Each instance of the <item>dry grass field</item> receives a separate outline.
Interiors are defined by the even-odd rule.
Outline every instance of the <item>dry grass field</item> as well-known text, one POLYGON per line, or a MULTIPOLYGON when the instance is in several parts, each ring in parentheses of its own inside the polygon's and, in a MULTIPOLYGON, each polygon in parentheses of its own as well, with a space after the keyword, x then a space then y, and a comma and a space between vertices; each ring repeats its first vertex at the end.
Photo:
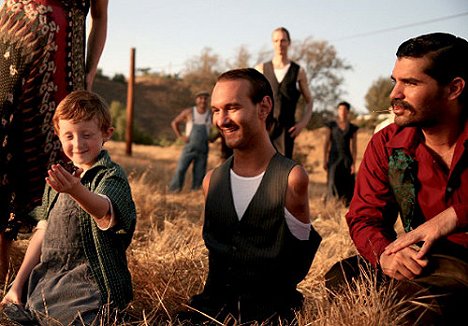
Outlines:
MULTIPOLYGON (((127 322, 117 322, 110 319, 96 323, 102 325, 179 325, 174 318, 177 311, 184 308, 188 298, 202 289, 207 270, 206 251, 201 237, 203 204, 202 191, 192 192, 185 190, 178 194, 167 193, 167 186, 174 170, 181 148, 180 146, 158 147, 134 145, 131 157, 125 155, 125 143, 109 142, 106 146, 114 160, 122 165, 128 173, 138 213, 137 229, 132 243, 127 253, 134 284, 134 300, 127 310, 129 318, 127 322)), ((335 262, 356 253, 344 219, 345 209, 340 202, 322 204, 321 197, 325 190, 326 175, 322 168, 322 150, 323 130, 303 132, 297 141, 296 158, 304 165, 310 176, 310 202, 312 223, 323 239, 307 278, 298 287, 305 297, 304 311, 298 317, 298 325, 400 325, 409 305, 396 300, 390 289, 376 288, 372 277, 362 279, 354 290, 338 295, 331 294, 332 300, 324 285, 324 274, 335 262)), ((13 264, 13 276, 28 240, 15 242, 15 252, 13 264)), ((359 146, 359 163, 370 136, 367 131, 360 131, 358 136, 359 146)), ((218 143, 213 143, 209 158, 209 168, 215 167, 218 163, 218 143)), ((191 177, 189 172, 186 182, 187 187, 191 177)))

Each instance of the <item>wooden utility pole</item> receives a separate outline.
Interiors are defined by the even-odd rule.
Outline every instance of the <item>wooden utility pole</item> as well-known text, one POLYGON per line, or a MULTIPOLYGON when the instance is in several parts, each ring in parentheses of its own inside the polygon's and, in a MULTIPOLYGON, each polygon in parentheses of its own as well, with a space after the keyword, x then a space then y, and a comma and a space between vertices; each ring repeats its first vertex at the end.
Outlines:
POLYGON ((126 116, 126 154, 130 157, 132 154, 133 130, 133 121, 134 99, 134 91, 135 69, 135 52, 136 52, 135 48, 131 48, 130 57, 130 69, 128 81, 127 99, 126 116))

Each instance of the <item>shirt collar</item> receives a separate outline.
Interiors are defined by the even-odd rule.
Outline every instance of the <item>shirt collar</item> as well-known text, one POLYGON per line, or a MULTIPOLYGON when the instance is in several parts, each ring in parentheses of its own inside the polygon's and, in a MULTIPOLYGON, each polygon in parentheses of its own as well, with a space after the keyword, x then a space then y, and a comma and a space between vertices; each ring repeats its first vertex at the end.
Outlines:
POLYGON ((460 138, 464 144, 467 140, 468 142, 468 119, 465 119, 465 124, 464 129, 461 135, 461 138, 460 138))
POLYGON ((420 129, 416 127, 399 127, 395 125, 396 130, 393 135, 387 143, 386 146, 393 149, 398 148, 402 148, 408 150, 416 148, 420 144, 422 140, 422 133, 420 129))
MULTIPOLYGON (((386 145, 389 148, 401 148, 409 150, 416 148, 420 144, 423 139, 422 131, 416 127, 399 127, 395 125, 396 130, 386 145)), ((468 141, 468 120, 465 120, 464 128, 457 142, 463 144, 468 141)))
POLYGON ((453 161, 458 162, 461 158, 463 154, 466 150, 468 147, 468 119, 465 119, 465 122, 464 129, 456 145, 454 154, 453 161))
POLYGON ((110 157, 107 151, 107 150, 102 149, 97 158, 97 161, 93 164, 94 165, 84 172, 86 173, 87 172, 93 170, 99 167, 108 167, 111 161, 110 157))

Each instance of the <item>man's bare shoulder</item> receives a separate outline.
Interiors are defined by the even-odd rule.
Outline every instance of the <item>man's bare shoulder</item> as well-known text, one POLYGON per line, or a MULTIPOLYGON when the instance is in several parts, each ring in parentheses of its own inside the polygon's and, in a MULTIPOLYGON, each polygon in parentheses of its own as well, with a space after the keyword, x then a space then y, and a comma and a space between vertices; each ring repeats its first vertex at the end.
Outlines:
POLYGON ((189 108, 182 109, 181 114, 189 116, 190 115, 192 115, 192 111, 193 111, 192 107, 187 107, 189 108))
POLYGON ((202 186, 203 190, 203 193, 205 197, 205 199, 208 193, 211 177, 213 173, 214 169, 212 169, 207 172, 203 180, 202 186))
POLYGON ((185 121, 189 120, 192 116, 192 108, 184 108, 186 109, 182 109, 179 113, 174 119, 176 121, 181 122, 185 120, 185 121))
POLYGON ((308 189, 309 181, 307 173, 304 168, 300 165, 296 165, 291 169, 288 179, 288 188, 286 196, 286 201, 285 206, 292 215, 297 219, 303 223, 310 223, 310 214, 308 200, 308 189))
POLYGON ((297 76, 298 80, 299 81, 303 80, 303 81, 308 83, 307 79, 307 75, 305 70, 304 68, 300 66, 299 68, 298 77, 297 76))
POLYGON ((298 164, 292 168, 292 169, 289 175, 288 180, 288 187, 292 187, 294 189, 308 187, 309 179, 308 175, 303 166, 298 164))

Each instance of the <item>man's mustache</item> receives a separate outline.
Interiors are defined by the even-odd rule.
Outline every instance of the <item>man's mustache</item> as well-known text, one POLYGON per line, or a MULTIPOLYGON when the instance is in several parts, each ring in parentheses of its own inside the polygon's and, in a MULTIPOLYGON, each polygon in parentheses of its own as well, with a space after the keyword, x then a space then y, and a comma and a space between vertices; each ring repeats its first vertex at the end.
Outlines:
POLYGON ((414 110, 412 105, 405 101, 400 99, 392 99, 391 102, 391 106, 393 107, 398 106, 396 107, 401 107, 408 110, 414 110))

